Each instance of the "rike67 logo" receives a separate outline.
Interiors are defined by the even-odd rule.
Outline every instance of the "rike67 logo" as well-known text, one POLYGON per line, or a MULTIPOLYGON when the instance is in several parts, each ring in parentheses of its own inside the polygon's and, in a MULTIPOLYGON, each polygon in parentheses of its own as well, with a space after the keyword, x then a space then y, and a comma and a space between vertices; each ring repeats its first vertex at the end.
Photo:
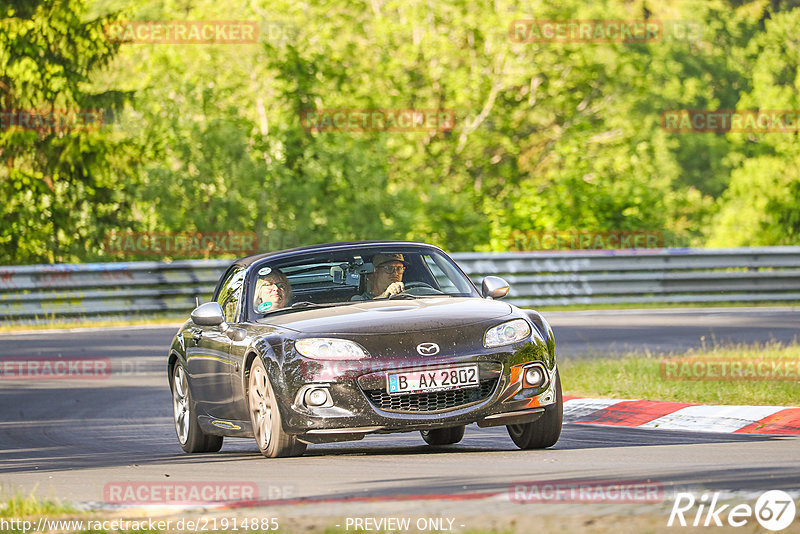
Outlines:
POLYGON ((712 494, 705 493, 698 499, 691 493, 682 492, 677 493, 667 526, 697 526, 742 527, 754 518, 765 529, 772 531, 780 531, 790 526, 796 517, 796 506, 794 500, 788 493, 778 490, 771 490, 760 495, 753 506, 747 503, 729 504, 720 504, 720 493, 716 492, 712 494))

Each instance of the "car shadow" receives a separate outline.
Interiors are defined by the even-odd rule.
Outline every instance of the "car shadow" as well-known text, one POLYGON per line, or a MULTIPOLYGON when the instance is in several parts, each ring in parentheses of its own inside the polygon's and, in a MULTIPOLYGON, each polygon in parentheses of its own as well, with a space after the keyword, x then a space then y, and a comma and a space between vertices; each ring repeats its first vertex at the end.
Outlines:
MULTIPOLYGON (((3 419, 0 423, 0 473, 42 472, 132 465, 221 462, 233 462, 261 457, 252 439, 226 439, 221 453, 185 455, 178 445, 172 420, 169 390, 163 386, 115 385, 110 396, 108 386, 66 387, 62 385, 28 386, 0 391, 0 404, 3 408, 3 419)), ((396 456, 411 457, 419 455, 510 453, 534 455, 543 451, 518 451, 503 427, 480 429, 470 424, 462 443, 435 448, 424 443, 418 432, 367 436, 363 441, 310 445, 304 457, 284 460, 310 462, 329 456, 396 456)), ((552 453, 562 450, 653 446, 732 442, 767 441, 784 438, 777 436, 700 433, 575 424, 565 424, 560 441, 548 451, 552 453)))

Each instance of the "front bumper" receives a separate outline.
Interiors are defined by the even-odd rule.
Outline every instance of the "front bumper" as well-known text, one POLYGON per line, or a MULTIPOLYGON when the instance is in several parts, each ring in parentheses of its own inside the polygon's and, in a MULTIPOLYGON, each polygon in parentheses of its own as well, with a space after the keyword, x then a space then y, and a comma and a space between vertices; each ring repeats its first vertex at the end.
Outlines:
POLYGON ((292 391, 286 392, 293 400, 283 417, 285 432, 297 435, 302 441, 317 442, 359 439, 368 433, 386 433, 441 428, 477 422, 481 426, 516 424, 533 420, 544 412, 543 408, 556 402, 555 383, 557 370, 554 357, 543 353, 544 344, 528 342, 513 352, 473 355, 426 361, 426 369, 473 364, 479 365, 480 387, 442 392, 389 395, 386 391, 386 373, 400 372, 420 367, 400 361, 382 361, 365 365, 364 361, 334 362, 302 361, 304 380, 292 391), (324 407, 310 407, 304 401, 304 391, 309 387, 325 388, 332 402, 324 407), (547 374, 547 381, 539 387, 528 387, 524 380, 525 369, 532 364, 538 365, 547 374))

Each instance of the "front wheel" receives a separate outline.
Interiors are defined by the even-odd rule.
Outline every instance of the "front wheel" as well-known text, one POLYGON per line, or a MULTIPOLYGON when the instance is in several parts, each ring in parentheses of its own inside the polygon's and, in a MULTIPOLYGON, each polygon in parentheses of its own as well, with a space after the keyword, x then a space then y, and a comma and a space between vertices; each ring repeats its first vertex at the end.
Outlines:
POLYGON ((552 446, 558 441, 562 427, 563 411, 562 389, 559 375, 557 373, 556 384, 556 401, 554 405, 545 407, 545 413, 533 422, 516 425, 507 425, 507 429, 511 438, 520 449, 540 449, 552 446))
POLYGON ((255 438, 260 451, 266 457, 270 458, 296 456, 302 455, 306 448, 306 444, 298 441, 295 437, 284 432, 282 426, 280 413, 277 404, 263 361, 257 357, 254 361, 250 371, 248 393, 248 406, 255 438))
POLYGON ((199 425, 195 407, 191 395, 186 374, 180 363, 176 363, 171 376, 171 386, 173 398, 173 412, 176 431, 179 443, 184 451, 188 453, 216 452, 221 449, 223 442, 223 437, 204 433, 199 425))
POLYGON ((453 427, 428 430, 421 431, 422 438, 430 445, 438 446, 443 445, 448 445, 458 443, 463 438, 465 431, 465 426, 463 425, 453 427))

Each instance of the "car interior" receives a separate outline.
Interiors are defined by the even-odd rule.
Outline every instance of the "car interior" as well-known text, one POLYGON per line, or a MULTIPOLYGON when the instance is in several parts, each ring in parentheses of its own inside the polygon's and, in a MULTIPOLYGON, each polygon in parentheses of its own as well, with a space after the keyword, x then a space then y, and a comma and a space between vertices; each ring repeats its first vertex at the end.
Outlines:
MULTIPOLYGON (((348 302, 355 296, 365 292, 368 284, 367 276, 374 272, 374 267, 371 261, 375 254, 386 251, 371 251, 369 255, 337 254, 325 257, 318 256, 297 261, 269 264, 274 268, 278 269, 284 273, 290 281, 292 289, 292 298, 288 306, 301 302, 309 302, 317 304, 348 302)), ((419 253, 403 252, 406 266, 402 281, 406 284, 417 282, 429 286, 438 292, 443 290, 439 281, 446 281, 445 287, 456 289, 432 259, 425 260, 419 253)))

